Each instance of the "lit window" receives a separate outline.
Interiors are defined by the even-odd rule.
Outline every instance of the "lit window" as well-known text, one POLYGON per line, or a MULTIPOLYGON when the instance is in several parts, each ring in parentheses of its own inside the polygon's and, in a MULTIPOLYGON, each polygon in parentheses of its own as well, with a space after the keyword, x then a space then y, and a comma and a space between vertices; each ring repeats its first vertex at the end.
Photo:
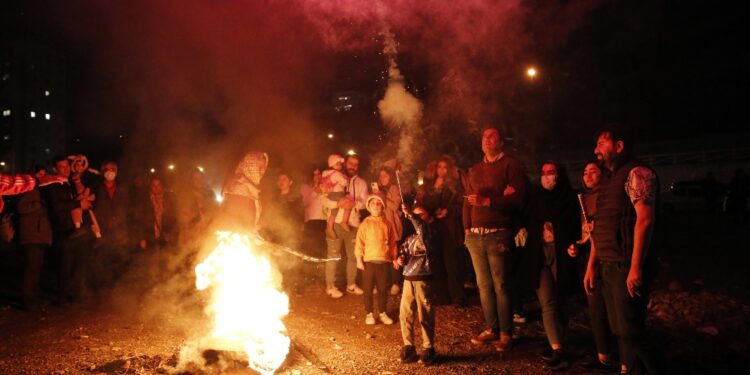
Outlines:
POLYGON ((48 120, 52 119, 51 118, 51 115, 48 113, 45 114, 45 119, 48 120))
POLYGON ((10 109, 7 109, 3 110, 3 116, 6 117, 10 116, 11 115, 11 111, 10 109))
POLYGON ((36 116, 36 113, 33 111, 30 112, 30 117, 33 118, 37 117, 36 116))
POLYGON ((50 95, 50 91, 46 90, 45 89, 44 94, 45 96, 49 96, 50 95))

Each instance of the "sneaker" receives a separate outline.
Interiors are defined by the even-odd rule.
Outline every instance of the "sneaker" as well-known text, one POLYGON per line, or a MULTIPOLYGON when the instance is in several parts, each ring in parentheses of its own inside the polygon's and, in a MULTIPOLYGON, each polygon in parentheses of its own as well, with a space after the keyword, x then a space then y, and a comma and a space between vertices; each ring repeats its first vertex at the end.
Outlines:
POLYGON ((512 349, 512 340, 511 336, 501 336, 494 344, 495 349, 496 351, 501 353, 508 352, 512 349))
POLYGON ((346 289, 347 293, 357 295, 363 295, 363 290, 355 284, 351 284, 353 285, 349 285, 346 289))
POLYGON ((602 362, 596 357, 589 357, 577 363, 576 367, 587 372, 607 372, 614 373, 619 372, 619 367, 611 361, 606 362, 602 362))
POLYGON ((432 364, 435 360, 436 354, 434 348, 427 348, 420 354, 419 359, 419 363, 426 365, 428 365, 432 364))
POLYGON ((394 323, 394 322, 385 312, 381 312, 379 315, 379 319, 382 323, 386 325, 390 325, 394 323))
POLYGON ((477 336, 471 338, 471 343, 478 345, 490 343, 498 340, 499 338, 498 333, 494 332, 492 329, 488 328, 483 331, 477 336))
POLYGON ((513 322, 517 324, 523 324, 527 322, 527 320, 526 318, 523 314, 519 313, 514 313, 513 316, 513 322))
POLYGON ((400 290, 401 290, 399 285, 397 284, 393 284, 390 289, 390 295, 395 296, 399 294, 400 290))
POLYGON ((326 293, 330 298, 335 299, 341 298, 343 295, 344 294, 335 287, 331 287, 326 290, 326 293))
POLYGON ((373 315, 373 313, 368 313, 366 316, 365 320, 365 324, 368 325, 375 325, 376 323, 376 321, 373 315))
POLYGON ((412 363, 417 361, 418 357, 414 346, 410 345, 405 345, 407 346, 402 347, 399 359, 401 363, 412 363))
POLYGON ((540 354, 541 359, 546 363, 547 363, 553 359, 554 355, 554 350, 552 349, 548 346, 546 346, 546 347, 540 354))
POLYGON ((547 363, 545 367, 552 372, 556 372, 565 370, 570 367, 570 362, 567 357, 561 349, 553 350, 553 355, 551 359, 547 363))

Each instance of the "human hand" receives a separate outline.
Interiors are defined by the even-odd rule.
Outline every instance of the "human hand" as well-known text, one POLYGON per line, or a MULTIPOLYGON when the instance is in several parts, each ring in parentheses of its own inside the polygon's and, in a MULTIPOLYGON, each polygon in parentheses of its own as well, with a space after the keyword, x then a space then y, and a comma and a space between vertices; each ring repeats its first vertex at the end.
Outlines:
POLYGON ((484 197, 478 194, 471 194, 467 196, 467 199, 469 204, 475 206, 481 206, 488 207, 490 204, 490 200, 488 197, 484 197))
POLYGON ((83 198, 85 199, 80 200, 80 208, 83 210, 89 210, 91 207, 91 202, 89 199, 83 198))
POLYGON ((507 185, 503 192, 503 196, 506 196, 511 195, 517 191, 510 185, 507 185))
POLYGON ((364 263, 362 259, 361 258, 357 258, 357 268, 364 271, 364 263))
POLYGON ((402 211, 407 217, 411 216, 409 211, 406 205, 404 204, 401 205, 402 211))
POLYGON ((569 256, 574 258, 578 256, 578 250, 574 243, 568 246, 567 252, 569 256))
POLYGON ((398 258, 392 262, 393 266, 394 269, 397 270, 400 268, 401 264, 401 263, 398 258))
POLYGON ((592 269, 587 269, 587 270, 584 276, 583 281, 584 289, 587 295, 593 295, 594 287, 594 270, 592 269))
POLYGON ((514 239, 515 241, 515 245, 518 247, 524 247, 528 237, 528 233, 526 229, 527 228, 521 228, 516 235, 514 239))
POLYGON ((641 292, 640 289, 642 285, 642 277, 640 268, 636 266, 632 266, 629 272, 626 280, 626 284, 629 295, 633 298, 637 296, 641 296, 641 292))
POLYGON ((441 219, 446 217, 448 213, 448 212, 447 208, 441 208, 443 209, 438 209, 436 213, 436 218, 441 219))

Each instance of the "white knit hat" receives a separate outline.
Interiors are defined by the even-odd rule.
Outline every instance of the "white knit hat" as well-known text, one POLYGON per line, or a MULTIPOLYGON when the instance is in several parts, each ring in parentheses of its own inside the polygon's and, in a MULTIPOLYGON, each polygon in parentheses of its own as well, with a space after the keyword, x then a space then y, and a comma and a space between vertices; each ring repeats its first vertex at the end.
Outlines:
POLYGON ((341 155, 335 154, 331 154, 328 158, 328 167, 333 168, 336 164, 340 162, 344 164, 345 160, 341 155))

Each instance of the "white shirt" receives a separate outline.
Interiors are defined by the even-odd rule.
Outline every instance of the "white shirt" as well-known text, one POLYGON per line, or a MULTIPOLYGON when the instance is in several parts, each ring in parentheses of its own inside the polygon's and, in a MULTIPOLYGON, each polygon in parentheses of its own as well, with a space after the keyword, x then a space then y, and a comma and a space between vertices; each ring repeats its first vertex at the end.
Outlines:
POLYGON ((328 200, 324 194, 318 194, 310 184, 303 184, 300 188, 300 193, 303 201, 304 209, 304 222, 311 220, 326 220, 326 217, 324 213, 324 201, 328 200))

